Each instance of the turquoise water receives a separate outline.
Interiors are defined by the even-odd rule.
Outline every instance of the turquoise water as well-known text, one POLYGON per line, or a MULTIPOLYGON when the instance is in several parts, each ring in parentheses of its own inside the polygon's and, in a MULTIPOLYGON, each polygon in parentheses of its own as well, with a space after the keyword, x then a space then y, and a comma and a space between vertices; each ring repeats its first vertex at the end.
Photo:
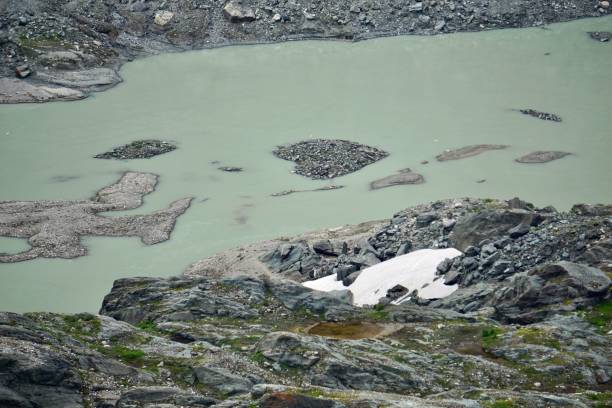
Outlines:
MULTIPOLYGON (((191 263, 219 251, 245 243, 327 227, 387 217, 407 206, 432 200, 460 196, 510 198, 517 195, 536 204, 566 209, 576 202, 610 202, 612 85, 609 80, 612 63, 612 44, 599 43, 587 37, 586 30, 612 30, 612 18, 600 18, 531 29, 509 30, 427 37, 395 37, 355 43, 305 41, 270 45, 234 47, 152 57, 126 64, 121 73, 126 82, 108 91, 78 102, 0 107, 0 200, 78 199, 90 197, 100 188, 116 181, 125 170, 154 172, 161 176, 157 191, 146 197, 145 205, 131 213, 143 213, 162 208, 180 197, 196 196, 193 206, 180 218, 170 241, 149 247, 134 238, 84 238, 90 255, 72 260, 42 259, 14 264, 0 264, 0 310, 25 311, 96 311, 115 278, 134 276, 167 276, 179 274, 191 263), (353 174, 329 182, 310 180, 291 173, 292 163, 275 158, 271 153, 275 146, 314 137, 347 139, 383 148, 392 155, 353 174), (113 161, 92 159, 93 155, 142 137, 174 140, 180 149, 149 160, 113 161), (512 147, 461 160, 439 163, 432 158, 446 149, 479 143, 507 144, 512 147), (424 175, 426 184, 368 191, 369 182, 408 167, 424 175), (534 150, 566 150, 574 155, 543 165, 518 164, 512 160, 534 150), (563 123, 544 122, 512 111, 523 106, 563 116, 563 123), (345 189, 273 197, 269 194, 285 190, 317 188, 329 183, 346 185, 345 189), (241 173, 219 172, 218 166, 240 166, 246 170, 241 173)), ((28 246, 2 238, 0 252, 15 252, 28 246)))

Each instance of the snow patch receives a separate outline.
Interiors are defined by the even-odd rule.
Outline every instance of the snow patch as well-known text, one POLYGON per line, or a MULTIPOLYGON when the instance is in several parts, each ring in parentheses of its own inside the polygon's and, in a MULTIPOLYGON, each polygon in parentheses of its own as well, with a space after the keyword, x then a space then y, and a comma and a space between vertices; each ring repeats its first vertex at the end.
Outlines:
MULTIPOLYGON (((399 284, 407 288, 409 293, 416 289, 420 298, 430 299, 447 297, 459 287, 455 285, 444 285, 444 277, 436 277, 436 267, 446 258, 454 258, 462 254, 454 248, 447 249, 423 249, 399 256, 364 269, 355 281, 347 287, 337 280, 335 274, 311 281, 304 282, 303 285, 309 288, 321 291, 350 290, 353 295, 353 303, 358 306, 377 304, 379 299, 385 296, 388 290, 399 284)), ((393 303, 397 304, 407 300, 410 296, 406 295, 393 303)))

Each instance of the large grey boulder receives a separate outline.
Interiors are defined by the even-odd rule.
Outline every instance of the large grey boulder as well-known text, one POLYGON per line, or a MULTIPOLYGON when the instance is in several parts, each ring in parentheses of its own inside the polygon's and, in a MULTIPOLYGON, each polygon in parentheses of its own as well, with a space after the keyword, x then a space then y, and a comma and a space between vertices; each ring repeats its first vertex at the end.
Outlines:
POLYGON ((302 336, 289 332, 274 332, 263 337, 259 342, 257 346, 257 351, 261 353, 264 357, 279 364, 291 367, 304 369, 309 368, 318 362, 325 351, 324 347, 317 343, 311 338, 302 336))
POLYGON ((254 10, 248 6, 246 2, 241 0, 231 0, 225 5, 223 9, 223 13, 226 19, 233 23, 240 22, 247 22, 254 21, 256 18, 254 10))
POLYGON ((226 395, 232 395, 250 392, 253 384, 249 379, 235 375, 224 369, 208 366, 194 367, 194 373, 199 383, 207 387, 212 389, 216 392, 226 395))
POLYGON ((83 383, 79 374, 70 364, 67 360, 42 347, 37 351, 29 354, 19 353, 0 347, 0 407, 24 407, 75 408, 84 406, 81 389, 83 383))
POLYGON ((493 239, 498 238, 506 234, 511 229, 520 225, 536 225, 541 221, 541 217, 537 214, 526 210, 512 209, 514 210, 484 210, 475 214, 462 218, 458 221, 449 237, 452 246, 464 252, 470 246, 477 245, 485 239, 493 239))
POLYGON ((286 280, 275 280, 270 282, 270 289, 273 295, 286 307, 291 310, 296 310, 303 308, 314 314, 324 315, 328 318, 349 314, 356 310, 352 303, 352 294, 348 291, 337 291, 325 292, 313 290, 305 287, 298 283, 286 280))
POLYGON ((528 272, 515 275, 506 285, 496 292, 492 302, 496 309, 496 316, 502 320, 526 324, 536 322, 560 312, 575 310, 577 306, 592 304, 606 297, 611 284, 610 278, 600 270, 589 266, 563 261, 536 268, 528 272))

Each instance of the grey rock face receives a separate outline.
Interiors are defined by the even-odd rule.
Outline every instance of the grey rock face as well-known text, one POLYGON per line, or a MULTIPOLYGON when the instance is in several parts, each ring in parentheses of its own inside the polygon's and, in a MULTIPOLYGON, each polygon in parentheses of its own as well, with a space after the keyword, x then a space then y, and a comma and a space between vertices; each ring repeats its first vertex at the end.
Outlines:
POLYGON ((0 396, 3 406, 16 406, 33 407, 42 406, 52 408, 72 408, 81 407, 83 403, 81 392, 82 380, 73 366, 64 358, 55 356, 51 350, 40 349, 35 355, 16 354, 4 348, 0 350, 0 389, 0 396))
POLYGON ((606 296, 610 285, 610 278, 604 273, 598 269, 569 262, 559 262, 557 263, 543 266, 522 274, 515 275, 510 281, 507 286, 497 292, 493 300, 498 318, 513 322, 528 323, 539 321, 547 317, 564 310, 574 310, 576 306, 592 304, 606 296))
POLYGON ((194 372, 198 382, 220 393, 227 395, 243 394, 244 393, 250 392, 253 385, 248 379, 235 375, 224 369, 203 366, 194 368, 194 372))
POLYGON ((311 339, 304 338, 296 334, 288 332, 275 332, 265 336, 260 340, 257 346, 257 350, 266 358, 279 364, 297 368, 310 368, 320 360, 321 354, 325 352, 325 348, 311 339))
POLYGON ((536 222, 537 218, 535 214, 522 210, 508 210, 504 211, 492 210, 484 210, 473 215, 460 219, 455 226, 450 236, 450 240, 453 246, 462 251, 471 245, 475 245, 486 239, 496 239, 506 234, 510 229, 520 225, 530 225, 536 222))

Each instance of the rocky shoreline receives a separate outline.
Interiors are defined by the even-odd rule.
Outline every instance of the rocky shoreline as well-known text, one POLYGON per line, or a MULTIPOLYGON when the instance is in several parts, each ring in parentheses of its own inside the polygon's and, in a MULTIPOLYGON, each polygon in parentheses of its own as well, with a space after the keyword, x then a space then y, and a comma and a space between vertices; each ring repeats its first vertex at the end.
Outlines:
POLYGON ((195 3, 187 0, 122 2, 115 0, 102 3, 82 0, 72 2, 35 0, 31 1, 8 0, 0 4, 0 93, 0 103, 39 102, 82 99, 90 92, 107 89, 122 81, 117 71, 122 64, 135 58, 162 53, 240 44, 249 44, 311 39, 328 39, 356 41, 378 37, 408 34, 422 35, 534 26, 609 14, 609 2, 605 0, 566 0, 556 3, 539 0, 499 0, 473 1, 429 0, 405 2, 386 1, 353 3, 346 0, 323 2, 313 1, 303 4, 288 1, 272 2, 265 0, 219 2, 214 0, 203 0, 195 3))
POLYGON ((539 209, 518 199, 506 201, 463 199, 434 202, 400 211, 388 220, 319 231, 292 238, 281 238, 226 251, 196 263, 182 277, 119 279, 105 298, 99 315, 34 313, 24 314, 0 313, 0 406, 21 408, 126 407, 356 407, 473 408, 607 407, 611 403, 611 337, 612 208, 608 205, 577 205, 569 212, 557 212, 551 207, 539 209), (343 265, 369 265, 423 248, 445 248, 453 245, 464 254, 438 266, 439 276, 457 281, 460 288, 447 298, 427 300, 415 294, 409 301, 394 306, 383 300, 374 307, 355 307, 349 291, 321 292, 302 286, 301 281, 329 273, 344 274, 343 265))

